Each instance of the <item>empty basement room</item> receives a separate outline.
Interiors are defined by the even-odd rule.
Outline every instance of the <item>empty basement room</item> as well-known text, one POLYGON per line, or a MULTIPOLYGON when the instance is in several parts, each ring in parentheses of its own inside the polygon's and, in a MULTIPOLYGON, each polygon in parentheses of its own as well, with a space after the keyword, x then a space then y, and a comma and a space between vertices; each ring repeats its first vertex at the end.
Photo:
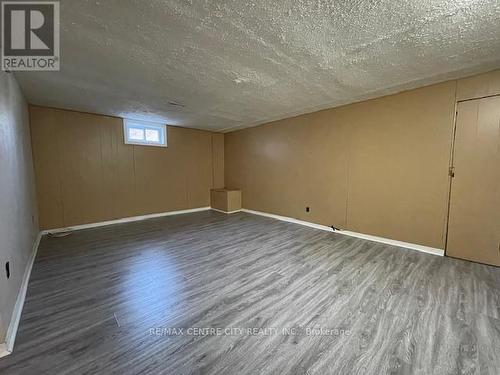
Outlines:
POLYGON ((1 1, 0 142, 0 375, 322 374, 347 375, 417 374, 422 375, 500 375, 500 4, 499 0, 413 1, 338 1, 67 0, 61 1, 1 1))

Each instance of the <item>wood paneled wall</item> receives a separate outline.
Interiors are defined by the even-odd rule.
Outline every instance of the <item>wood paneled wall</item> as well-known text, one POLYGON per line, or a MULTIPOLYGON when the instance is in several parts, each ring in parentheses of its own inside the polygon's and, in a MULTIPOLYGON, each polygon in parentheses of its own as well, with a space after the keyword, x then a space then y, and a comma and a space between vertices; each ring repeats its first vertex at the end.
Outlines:
POLYGON ((123 121, 119 118, 34 106, 30 106, 31 131, 41 229, 57 228, 146 214, 209 206, 210 189, 223 187, 224 165, 223 134, 169 126, 167 130, 168 148, 127 145, 123 143, 123 121))
POLYGON ((225 178, 227 187, 242 189, 243 207, 378 236, 444 249, 446 229, 449 182, 448 172, 452 142, 456 101, 500 93, 500 70, 456 81, 452 81, 363 102, 273 122, 253 128, 225 134, 225 178), (310 207, 310 212, 306 212, 305 207, 310 207))
POLYGON ((448 82, 373 100, 291 118, 223 135, 214 133, 168 126, 168 149, 127 145, 123 141, 122 119, 117 118, 34 106, 30 107, 32 141, 37 185, 40 225, 43 229, 55 228, 145 214, 205 206, 209 206, 209 189, 226 187, 242 188, 243 207, 292 217, 351 230, 444 249, 448 187, 448 171, 456 100, 500 94, 500 70, 460 80, 448 82))

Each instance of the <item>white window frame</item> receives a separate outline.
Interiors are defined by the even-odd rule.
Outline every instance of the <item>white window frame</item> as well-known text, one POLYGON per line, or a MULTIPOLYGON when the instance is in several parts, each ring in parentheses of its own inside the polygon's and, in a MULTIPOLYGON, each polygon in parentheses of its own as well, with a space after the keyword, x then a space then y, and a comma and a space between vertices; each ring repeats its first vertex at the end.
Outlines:
POLYGON ((158 147, 167 147, 167 127, 165 124, 161 124, 140 120, 128 119, 124 119, 123 124, 124 140, 125 144, 138 145, 158 147), (136 128, 144 130, 144 131, 148 129, 153 130, 158 130, 160 135, 160 142, 144 141, 129 139, 128 134, 128 128, 136 128))

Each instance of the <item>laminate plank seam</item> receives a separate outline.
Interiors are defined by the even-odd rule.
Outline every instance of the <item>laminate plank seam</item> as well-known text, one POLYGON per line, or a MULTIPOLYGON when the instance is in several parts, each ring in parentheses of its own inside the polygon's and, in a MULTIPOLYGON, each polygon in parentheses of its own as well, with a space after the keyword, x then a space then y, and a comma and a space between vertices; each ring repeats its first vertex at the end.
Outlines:
POLYGON ((119 329, 121 326, 118 319, 116 315, 116 313, 113 313, 114 318, 119 329))

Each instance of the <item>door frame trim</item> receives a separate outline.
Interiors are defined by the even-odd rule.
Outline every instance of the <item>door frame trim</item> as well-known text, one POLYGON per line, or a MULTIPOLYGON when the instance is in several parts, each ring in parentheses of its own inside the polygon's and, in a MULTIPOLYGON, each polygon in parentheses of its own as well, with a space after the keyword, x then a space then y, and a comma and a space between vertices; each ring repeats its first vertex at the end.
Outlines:
POLYGON ((451 139, 449 160, 448 171, 448 186, 446 208, 446 219, 444 235, 444 255, 447 256, 448 245, 449 225, 450 217, 451 199, 451 195, 453 179, 449 172, 454 166, 454 154, 456 134, 458 113, 458 107, 459 101, 457 100, 458 86, 458 81, 456 81, 455 92, 455 99, 453 119, 451 135, 451 139))
MULTIPOLYGON (((478 97, 471 98, 459 100, 457 100, 457 93, 458 91, 456 86, 455 95, 455 107, 453 119, 452 135, 451 140, 451 146, 449 164, 449 168, 454 168, 455 147, 457 126, 458 112, 458 107, 459 103, 496 97, 500 97, 500 93, 478 97)), ((449 182, 448 185, 448 194, 446 220, 445 232, 444 255, 450 257, 452 257, 448 255, 448 245, 449 225, 450 219, 451 197, 453 180, 452 176, 448 175, 449 182)), ((457 84, 458 87, 458 81, 457 84)))

